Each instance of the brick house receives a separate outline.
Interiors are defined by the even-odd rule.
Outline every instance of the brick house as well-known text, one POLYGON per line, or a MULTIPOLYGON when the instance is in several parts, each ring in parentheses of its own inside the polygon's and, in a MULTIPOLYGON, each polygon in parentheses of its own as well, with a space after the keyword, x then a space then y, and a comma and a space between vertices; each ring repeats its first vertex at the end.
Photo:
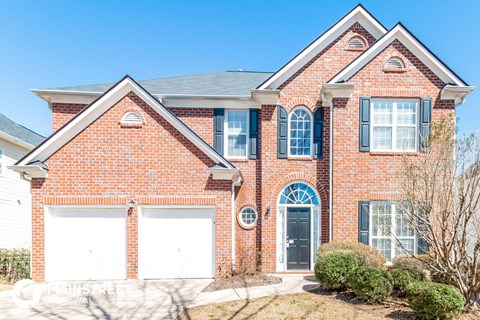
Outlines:
POLYGON ((221 277, 236 269, 258 267, 265 273, 310 272, 313 268, 316 250, 320 243, 335 240, 359 241, 379 248, 389 260, 399 252, 388 235, 382 234, 377 222, 388 220, 405 246, 418 253, 421 249, 421 241, 406 228, 389 189, 391 170, 399 165, 398 154, 422 152, 422 137, 429 132, 430 123, 455 112, 455 108, 473 90, 430 51, 400 23, 388 30, 361 6, 357 6, 275 73, 247 72, 224 72, 135 82, 129 75, 114 84, 32 90, 47 102, 52 111, 53 135, 17 163, 14 170, 30 175, 32 183, 32 278, 37 281, 100 279, 202 277, 221 277))

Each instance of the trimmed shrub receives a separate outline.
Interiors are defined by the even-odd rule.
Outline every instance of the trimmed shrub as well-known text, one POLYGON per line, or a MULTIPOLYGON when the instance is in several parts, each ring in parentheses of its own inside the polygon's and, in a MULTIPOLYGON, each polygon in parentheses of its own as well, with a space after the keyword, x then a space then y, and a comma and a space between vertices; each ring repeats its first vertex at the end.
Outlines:
POLYGON ((353 251, 349 250, 340 250, 336 251, 332 251, 324 252, 319 254, 315 266, 315 276, 322 286, 327 289, 342 290, 346 288, 348 283, 348 279, 352 271, 353 271, 359 266, 363 265, 364 261, 362 257, 353 251))
POLYGON ((396 292, 398 296, 405 296, 406 292, 406 288, 412 283, 425 280, 424 275, 425 274, 415 269, 401 268, 391 269, 390 273, 393 279, 393 288, 395 292, 396 292))
POLYGON ((368 303, 376 304, 384 301, 392 294, 393 286, 393 281, 392 277, 388 271, 383 270, 376 268, 363 266, 358 268, 352 272, 349 279, 349 283, 353 291, 358 298, 368 303))
POLYGON ((30 253, 28 249, 0 249, 0 279, 9 283, 15 282, 19 280, 24 279, 30 278, 30 253))
POLYGON ((419 319, 427 320, 452 319, 461 314, 464 308, 464 297, 458 289, 450 285, 431 282, 419 282, 410 284, 407 288, 407 298, 409 306, 413 309, 419 319))
POLYGON ((400 268, 413 269, 422 272, 424 275, 425 280, 427 280, 447 284, 449 284, 448 275, 439 273, 434 271, 430 269, 429 264, 431 265, 435 260, 430 256, 425 254, 423 255, 417 255, 417 258, 407 255, 398 256, 393 259, 393 268, 400 268))
POLYGON ((323 244, 319 247, 318 252, 319 254, 324 252, 342 250, 351 250, 364 257, 365 265, 368 266, 384 269, 386 268, 386 260, 384 255, 377 249, 361 243, 358 243, 345 241, 343 242, 332 242, 323 244))

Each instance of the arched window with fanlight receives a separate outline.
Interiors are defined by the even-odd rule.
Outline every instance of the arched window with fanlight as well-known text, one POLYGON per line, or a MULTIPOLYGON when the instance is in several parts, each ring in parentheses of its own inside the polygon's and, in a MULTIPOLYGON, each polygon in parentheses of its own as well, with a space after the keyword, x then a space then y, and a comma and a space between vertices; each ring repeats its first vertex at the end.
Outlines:
POLYGON ((312 116, 310 112, 306 107, 302 106, 298 106, 290 113, 289 118, 289 144, 288 152, 289 156, 293 157, 304 156, 311 156, 312 152, 313 137, 312 134, 312 116))

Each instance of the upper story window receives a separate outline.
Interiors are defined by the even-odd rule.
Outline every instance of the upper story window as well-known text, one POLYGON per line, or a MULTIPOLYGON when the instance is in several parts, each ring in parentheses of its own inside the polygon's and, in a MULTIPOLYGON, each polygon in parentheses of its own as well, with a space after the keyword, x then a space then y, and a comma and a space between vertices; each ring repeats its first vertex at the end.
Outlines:
POLYGON ((371 105, 372 122, 371 129, 371 140, 372 151, 410 151, 415 152, 418 148, 417 144, 418 128, 417 122, 418 116, 418 101, 414 100, 372 100, 371 105))
POLYGON ((349 49, 364 49, 366 46, 365 42, 362 38, 358 36, 355 36, 349 40, 347 47, 349 49))
POLYGON ((312 146, 312 117, 310 112, 307 108, 303 107, 297 107, 290 113, 289 120, 289 156, 311 156, 312 146))
POLYGON ((3 174, 3 162, 4 154, 4 150, 0 148, 0 176, 4 175, 3 174))
POLYGON ((392 202, 372 201, 370 204, 370 227, 371 229, 369 241, 372 247, 376 248, 385 255, 387 261, 391 261, 396 256, 404 254, 407 251, 416 255, 418 246, 414 230, 409 222, 406 212, 401 205, 392 202))
POLYGON ((227 110, 225 117, 225 136, 226 156, 236 158, 247 158, 247 147, 248 125, 248 110, 227 110))

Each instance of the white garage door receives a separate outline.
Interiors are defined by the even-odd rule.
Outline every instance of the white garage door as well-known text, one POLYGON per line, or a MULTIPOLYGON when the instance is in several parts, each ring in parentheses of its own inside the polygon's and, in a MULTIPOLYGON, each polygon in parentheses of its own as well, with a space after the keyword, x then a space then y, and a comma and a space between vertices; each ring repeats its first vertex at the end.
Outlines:
POLYGON ((214 229, 215 214, 213 209, 163 209, 144 208, 139 215, 139 257, 138 266, 139 278, 143 279, 166 278, 214 278, 214 251, 214 229))
POLYGON ((60 208, 50 208, 46 213, 45 236, 45 265, 46 281, 71 280, 95 280, 126 279, 126 214, 124 208, 115 209, 109 208, 84 208, 80 209, 60 208))

